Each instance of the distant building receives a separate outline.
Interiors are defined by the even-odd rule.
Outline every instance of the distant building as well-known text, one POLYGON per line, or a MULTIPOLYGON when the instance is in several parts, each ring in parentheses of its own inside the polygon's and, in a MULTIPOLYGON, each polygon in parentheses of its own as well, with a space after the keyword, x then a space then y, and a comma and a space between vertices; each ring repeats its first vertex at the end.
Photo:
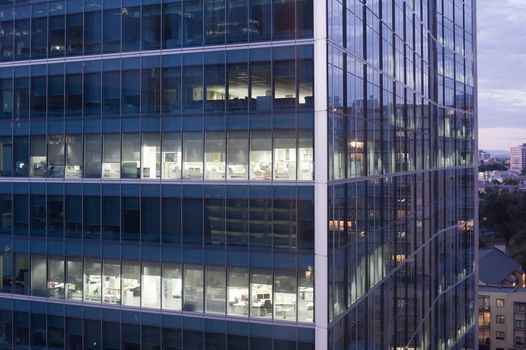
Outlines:
POLYGON ((526 143, 523 144, 516 147, 512 147, 510 150, 510 170, 517 171, 522 171, 526 166, 526 143))
POLYGON ((525 275, 520 265, 509 256, 497 248, 481 250, 480 255, 479 296, 479 349, 488 350, 526 348, 526 298, 525 275))
POLYGON ((491 159, 491 155, 490 153, 483 150, 479 150, 479 161, 482 162, 486 162, 490 160, 491 159))

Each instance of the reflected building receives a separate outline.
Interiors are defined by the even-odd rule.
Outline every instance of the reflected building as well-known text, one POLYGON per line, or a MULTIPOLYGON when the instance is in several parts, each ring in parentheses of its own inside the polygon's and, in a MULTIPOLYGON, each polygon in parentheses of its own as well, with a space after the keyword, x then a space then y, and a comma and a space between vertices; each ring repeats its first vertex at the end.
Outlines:
POLYGON ((0 341, 0 349, 397 349, 474 348, 475 242, 475 143, 474 4, 467 0, 413 1, 301 0, 0 0, 0 341))

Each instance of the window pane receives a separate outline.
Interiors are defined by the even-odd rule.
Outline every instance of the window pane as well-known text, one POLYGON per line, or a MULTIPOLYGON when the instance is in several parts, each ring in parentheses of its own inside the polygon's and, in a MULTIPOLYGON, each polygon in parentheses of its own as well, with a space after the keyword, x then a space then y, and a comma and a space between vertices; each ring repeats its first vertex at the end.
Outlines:
POLYGON ((225 305, 226 295, 226 275, 224 266, 207 266, 206 275, 206 313, 214 313, 225 314, 226 309, 225 305))
POLYGON ((140 241, 140 202, 138 197, 122 197, 122 218, 121 218, 123 227, 122 228, 122 239, 127 240, 140 241))
POLYGON ((268 269, 253 269, 251 272, 251 296, 250 301, 251 311, 250 315, 253 317, 272 318, 273 309, 272 272, 268 269))
POLYGON ((228 179, 243 180, 248 179, 248 132, 244 131, 229 131, 227 139, 227 147, 228 179))
POLYGON ((251 131, 250 144, 250 180, 271 180, 272 176, 272 134, 269 129, 265 131, 251 131))
POLYGON ((78 258, 74 258, 68 257, 66 265, 66 290, 65 288, 66 295, 66 299, 78 300, 82 300, 83 284, 82 285, 83 278, 83 274, 82 261, 78 258))
POLYGON ((48 226, 47 229, 48 237, 51 236, 58 237, 62 238, 64 233, 64 210, 63 195, 52 195, 48 194, 47 199, 47 216, 48 214, 47 222, 48 226))
POLYGON ((141 199, 142 206, 141 209, 141 227, 142 225, 141 240, 144 242, 152 242, 159 243, 160 239, 160 209, 161 211, 159 197, 157 196, 148 197, 143 195, 141 199))
POLYGON ((47 84, 45 68, 42 66, 33 66, 32 70, 31 87, 31 117, 45 117, 46 113, 47 101, 46 102, 47 94, 47 84))
POLYGON ((183 310, 186 311, 199 312, 203 312, 203 294, 204 282, 203 270, 202 266, 196 265, 184 265, 184 301, 183 310))
POLYGON ((28 217, 28 198, 27 194, 15 194, 13 197, 13 204, 14 220, 13 218, 14 225, 14 229, 13 231, 14 235, 21 235, 26 236, 28 231, 29 226, 28 217))
POLYGON ((249 304, 249 289, 248 291, 249 280, 248 269, 239 267, 230 267, 228 271, 227 283, 228 287, 228 315, 248 316, 249 304))
POLYGON ((142 50, 160 49, 160 40, 161 32, 160 34, 161 26, 161 10, 160 5, 150 5, 148 6, 143 6, 142 13, 142 50))
POLYGON ((85 259, 84 274, 84 301, 101 302, 102 291, 101 288, 101 262, 97 259, 87 258, 85 259))
POLYGON ((291 321, 296 321, 297 290, 296 269, 292 270, 275 270, 275 278, 274 287, 275 295, 274 318, 291 321))
POLYGON ((145 307, 156 308, 160 308, 161 302, 161 269, 159 263, 146 262, 143 264, 142 287, 143 285, 142 298, 142 306, 145 307))
POLYGON ((13 162, 13 145, 11 137, 0 137, 0 176, 12 176, 13 162))
POLYGON ((297 47, 297 54, 298 58, 297 63, 297 73, 298 95, 298 104, 300 108, 311 109, 314 105, 313 93, 314 75, 313 50, 311 46, 307 48, 301 47, 297 47))
POLYGON ((65 200, 65 229, 66 237, 72 237, 79 238, 82 234, 82 200, 81 196, 66 195, 65 200))
POLYGON ((161 90, 160 81, 160 76, 159 57, 148 59, 143 57, 142 73, 141 104, 142 114, 158 114, 160 111, 161 90))
POLYGON ((84 227, 83 231, 86 238, 96 239, 100 239, 100 225, 101 213, 100 196, 84 196, 83 209, 84 214, 83 219, 84 227))
POLYGON ((314 289, 313 291, 314 272, 310 266, 304 271, 298 271, 298 322, 313 322, 314 312, 314 289))
POLYGON ((122 7, 122 51, 138 51, 140 48, 140 27, 140 7, 122 7))
POLYGON ((271 63, 270 52, 268 49, 250 50, 251 60, 250 66, 251 94, 251 110, 266 111, 270 110, 272 102, 272 92, 271 79, 272 75, 271 70, 271 63))
POLYGON ((121 271, 120 261, 105 260, 103 270, 103 303, 111 303, 120 304, 121 294, 121 288, 120 269, 121 271))
POLYGON ((163 287, 162 291, 163 303, 163 309, 176 310, 180 311, 182 308, 182 278, 181 267, 179 264, 175 264, 163 263, 163 275, 162 279, 163 287))
POLYGON ((180 56, 165 56, 163 59, 162 86, 162 113, 180 113, 181 105, 181 77, 180 56))
POLYGON ((43 58, 47 57, 47 4, 37 4, 32 7, 33 12, 31 24, 31 58, 43 58))
POLYGON ((273 9, 273 21, 274 33, 273 40, 293 39, 295 36, 295 0, 274 0, 273 9))
POLYGON ((181 9, 182 5, 182 1, 176 0, 175 3, 167 3, 163 4, 163 48, 175 48, 181 46, 182 22, 182 14, 181 9))
MULTIPOLYGON (((67 31, 66 36, 66 48, 68 56, 72 56, 82 54, 83 44, 83 17, 82 13, 75 12, 77 13, 68 13, 66 20, 66 27, 67 31)), ((69 5, 68 7, 68 12, 70 12, 69 5)))
POLYGON ((121 166, 120 162, 121 154, 121 140, 119 134, 103 134, 103 151, 102 174, 102 178, 120 178, 121 173, 121 166))
POLYGON ((102 198, 102 231, 103 239, 116 240, 118 241, 120 239, 121 225, 120 210, 121 212, 120 203, 120 196, 113 196, 103 195, 102 198))
POLYGON ((226 22, 227 42, 230 43, 246 42, 248 39, 249 28, 248 19, 248 0, 228 0, 228 9, 227 13, 226 22))
POLYGON ((161 177, 161 172, 160 167, 161 159, 160 136, 159 134, 143 134, 142 146, 141 153, 141 170, 142 178, 149 179, 155 179, 161 177))
POLYGON ((49 257, 48 260, 48 297, 55 298, 64 299, 65 282, 64 259, 60 257, 49 257))
POLYGON ((103 97, 102 105, 103 115, 106 116, 119 115, 120 111, 121 99, 120 68, 120 62, 114 60, 104 62, 103 66, 102 87, 102 99, 103 97))
MULTIPOLYGON (((84 161, 85 167, 85 172, 84 177, 89 178, 101 178, 101 136, 98 134, 92 134, 94 135, 86 134, 85 137, 84 161)), ((120 167, 116 169, 120 171, 120 167)))
POLYGON ((100 0, 87 0, 85 5, 86 7, 86 11, 84 15, 84 54, 95 54, 101 52, 101 34, 102 30, 101 7, 100 0))
POLYGON ((181 243, 181 198, 170 198, 163 195, 162 204, 162 242, 167 243, 181 243))
POLYGON ((270 40, 271 36, 271 25, 272 21, 271 8, 271 0, 250 0, 250 12, 249 27, 250 41, 266 41, 270 40))
POLYGON ((206 102, 205 107, 207 111, 220 112, 224 110, 225 106, 225 95, 226 91, 225 84, 225 71, 224 52, 220 52, 218 53, 208 53, 205 57, 205 73, 204 73, 206 88, 206 102))
POLYGON ((34 235, 45 236, 46 230, 46 210, 47 208, 45 196, 44 194, 31 194, 30 199, 30 210, 31 230, 31 234, 34 235))
POLYGON ((54 57, 63 56, 65 51, 65 5, 64 1, 56 1, 49 4, 49 34, 48 41, 49 43, 48 48, 50 57, 54 57))
POLYGON ((48 160, 49 164, 48 175, 50 177, 60 178, 64 177, 65 148, 64 139, 64 135, 60 134, 54 135, 48 135, 48 160))
POLYGON ((203 142, 202 133, 196 132, 185 132, 183 135, 183 157, 184 161, 183 168, 183 179, 202 179, 203 175, 203 142))
POLYGON ((202 45, 203 35, 203 0, 185 0, 183 4, 183 30, 184 46, 197 46, 202 45))
POLYGON ((162 159, 163 164, 162 165, 162 177, 165 179, 181 179, 182 148, 181 150, 181 133, 164 133, 163 136, 162 159))
POLYGON ((9 61, 13 60, 14 52, 14 22, 12 19, 13 13, 10 11, 6 11, 6 13, 2 14, 2 21, 0 24, 0 28, 3 34, 1 38, 1 57, 2 61, 9 61))
POLYGON ((31 262, 31 295, 44 297, 47 296, 46 280, 47 272, 47 265, 46 256, 36 255, 32 255, 31 262))
POLYGON ((295 54, 293 48, 279 48, 274 50, 273 51, 273 67, 274 89, 274 109, 293 109, 296 104, 296 75, 295 54))
POLYGON ((220 44, 225 42, 225 0, 206 0, 205 3, 205 30, 206 36, 205 38, 206 44, 220 44))
POLYGON ((28 59, 30 54, 30 22, 27 18, 29 15, 29 11, 28 7, 22 7, 18 9, 20 13, 16 14, 18 18, 15 22, 15 59, 17 60, 28 59), (26 18, 19 18, 24 17, 26 18))
POLYGON ((140 266, 138 263, 127 261, 123 261, 122 264, 122 304, 132 306, 140 306, 141 289, 140 280, 140 273, 141 271, 140 266))
POLYGON ((13 81, 11 77, 11 72, 5 74, 10 76, 8 78, 0 79, 0 117, 5 118, 11 118, 13 111, 13 81))
POLYGON ((134 115, 140 113, 140 75, 139 62, 136 58, 122 61, 123 68, 122 73, 122 100, 121 113, 124 115, 134 115))
POLYGON ((184 63, 183 74, 183 84, 184 88, 183 93, 183 111, 188 111, 195 112, 202 111, 203 105, 203 79, 202 60, 201 55, 192 54, 183 56, 184 63))
MULTIPOLYGON (((15 68, 14 93, 14 99, 13 103, 14 107, 14 118, 27 118, 29 115, 29 111, 30 105, 29 100, 30 96, 29 83, 29 77, 18 77, 17 71, 15 68)), ((25 73, 27 72, 20 72, 20 74, 25 73)))
POLYGON ((29 255, 25 253, 17 253, 15 256, 15 285, 14 292, 17 294, 21 294, 30 295, 30 270, 29 255))
POLYGON ((267 186, 264 187, 260 186, 254 186, 250 188, 250 215, 249 219, 250 224, 249 228, 250 232, 250 245, 253 247, 265 247, 270 248, 272 245, 272 188, 267 186))
POLYGON ((122 134, 122 161, 121 178, 140 178, 140 161, 141 157, 140 150, 140 142, 141 144, 140 134, 122 134))
POLYGON ((28 168, 29 144, 27 136, 14 136, 14 176, 23 177, 28 177, 28 168))
POLYGON ((313 132, 310 130, 304 129, 299 131, 298 148, 298 180, 314 180, 314 166, 313 143, 313 132))
POLYGON ((296 0, 296 32, 297 38, 311 38, 313 35, 313 22, 314 18, 313 9, 313 2, 316 0, 296 0))
POLYGON ((47 89, 48 99, 47 104, 48 112, 48 116, 53 117, 64 117, 64 69, 63 65, 52 65, 48 67, 48 75, 47 89))
MULTIPOLYGON (((103 29, 103 52, 107 53, 120 51, 121 47, 120 46, 121 32, 120 34, 121 26, 121 8, 115 8, 105 9, 103 13, 104 18, 103 19, 104 26, 103 29)), ((104 3, 105 7, 109 6, 106 0, 104 3)), ((114 6, 117 4, 111 4, 114 6)))
POLYGON ((276 130, 274 136, 274 180, 296 180, 296 136, 294 130, 276 130))
POLYGON ((226 149, 225 140, 225 132, 206 132, 205 151, 205 179, 225 179, 225 147, 226 149))
MULTIPOLYGON (((100 115, 101 111, 101 75, 100 71, 95 73, 84 73, 84 94, 83 98, 84 110, 84 115, 100 115)), ((99 69, 99 67, 94 67, 99 69)))
POLYGON ((40 135, 36 136, 31 136, 31 146, 30 169, 30 177, 45 177, 47 172, 47 157, 46 136, 40 135))
MULTIPOLYGON (((80 116, 82 113, 82 67, 78 63, 73 63, 66 66, 66 78, 65 91, 66 117, 70 118, 74 116, 80 116)), ((91 81, 86 81, 86 83, 91 83, 91 81)))
POLYGON ((83 142, 82 135, 66 135, 66 161, 65 178, 81 178, 83 175, 82 171, 83 157, 83 142))
POLYGON ((248 103, 248 87, 249 83, 247 51, 237 51, 232 52, 227 52, 227 75, 228 97, 228 102, 227 106, 229 110, 246 110, 248 103))

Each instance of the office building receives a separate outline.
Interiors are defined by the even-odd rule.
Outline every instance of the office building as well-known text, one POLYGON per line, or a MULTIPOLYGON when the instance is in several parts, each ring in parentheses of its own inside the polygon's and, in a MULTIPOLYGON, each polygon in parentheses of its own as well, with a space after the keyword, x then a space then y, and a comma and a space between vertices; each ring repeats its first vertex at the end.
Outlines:
POLYGON ((479 350, 518 349, 526 347, 526 275, 518 262, 514 261, 511 257, 496 248, 481 250, 479 255, 480 259, 479 264, 480 268, 479 285, 479 314, 478 318, 479 340, 479 350))
POLYGON ((0 248, 0 343, 2 348, 105 349, 324 349, 475 348, 475 177, 476 154, 474 2, 466 0, 415 1, 303 0, 1 0, 0 4, 0 248))
POLYGON ((510 170, 515 171, 521 172, 522 170, 526 168, 526 144, 525 144, 514 147, 511 147, 510 152, 510 170))

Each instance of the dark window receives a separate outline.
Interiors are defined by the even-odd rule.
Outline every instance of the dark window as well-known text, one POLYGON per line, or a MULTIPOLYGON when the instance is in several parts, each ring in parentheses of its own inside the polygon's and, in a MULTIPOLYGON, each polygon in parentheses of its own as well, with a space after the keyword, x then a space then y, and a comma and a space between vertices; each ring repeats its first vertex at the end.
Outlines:
POLYGON ((49 117, 64 117, 64 67, 61 63, 57 65, 48 65, 48 78, 47 87, 48 99, 47 104, 49 117))
POLYGON ((122 15, 122 51, 138 51, 140 48, 140 7, 132 6, 134 7, 126 6, 123 2, 122 15))
POLYGON ((82 54, 83 46, 83 41, 84 31, 83 24, 84 20, 82 12, 83 4, 83 0, 68 0, 66 6, 67 4, 66 31, 66 54, 69 56, 73 56, 82 54))
POLYGON ((122 240, 131 240, 136 241, 140 240, 140 203, 138 197, 122 197, 122 235, 122 240))
POLYGON ((47 4, 34 4, 32 8, 33 15, 32 13, 31 34, 31 56, 33 59, 38 58, 43 58, 47 57, 47 53, 48 41, 47 37, 48 31, 47 4))
POLYGON ((184 46, 197 46, 202 45, 203 39, 203 0, 185 0, 183 4, 183 20, 184 46))
POLYGON ((101 4, 101 0, 86 0, 85 3, 84 26, 84 54, 96 54, 101 52, 101 43, 102 25, 101 4))
POLYGON ((225 0, 205 0, 205 44, 220 44, 225 42, 225 31, 226 27, 225 22, 225 0))
POLYGON ((63 56, 65 51, 65 5, 64 1, 56 1, 49 4, 49 22, 48 51, 48 56, 53 57, 63 56))
POLYGON ((142 79, 141 87, 141 108, 143 114, 158 114, 160 111, 161 89, 160 82, 160 76, 159 57, 153 57, 151 58, 143 58, 142 63, 142 70, 141 81, 142 79))
MULTIPOLYGON (((271 25, 272 21, 271 8, 271 0, 250 0, 250 15, 248 29, 250 41, 266 41, 270 40, 271 36, 271 25)), ((290 18, 291 13, 286 15, 290 18)))
POLYGON ((175 48, 181 46, 182 20, 182 1, 178 0, 172 0, 168 1, 164 0, 163 3, 163 48, 175 48))
POLYGON ((160 5, 151 5, 147 6, 144 6, 142 10, 142 50, 160 49, 161 25, 161 10, 160 5))
POLYGON ((163 59, 162 86, 162 113, 173 113, 180 112, 181 106, 181 67, 180 56, 164 56, 163 59))
POLYGON ((110 8, 105 8, 103 15, 103 52, 107 53, 112 52, 116 52, 120 51, 121 47, 120 43, 121 37, 121 8, 114 6, 119 5, 118 2, 106 1, 105 0, 104 5, 106 7, 110 6, 110 8))
POLYGON ((196 186, 184 186, 183 191, 183 244, 194 245, 202 245, 203 225, 203 198, 202 187, 196 186))

